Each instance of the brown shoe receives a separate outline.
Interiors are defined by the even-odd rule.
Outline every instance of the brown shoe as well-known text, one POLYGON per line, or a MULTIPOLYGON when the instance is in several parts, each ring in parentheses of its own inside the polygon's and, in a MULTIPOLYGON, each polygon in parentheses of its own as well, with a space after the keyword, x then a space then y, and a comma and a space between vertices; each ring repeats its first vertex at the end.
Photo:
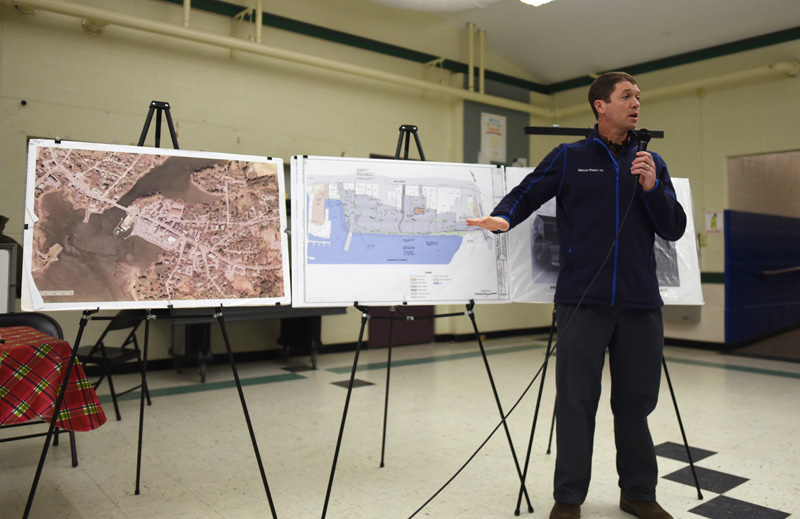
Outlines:
POLYGON ((620 498, 620 509, 640 519, 673 519, 673 517, 662 508, 655 500, 651 501, 631 501, 622 496, 620 498))
POLYGON ((565 504, 563 503, 555 502, 550 514, 549 519, 580 519, 580 505, 565 504))

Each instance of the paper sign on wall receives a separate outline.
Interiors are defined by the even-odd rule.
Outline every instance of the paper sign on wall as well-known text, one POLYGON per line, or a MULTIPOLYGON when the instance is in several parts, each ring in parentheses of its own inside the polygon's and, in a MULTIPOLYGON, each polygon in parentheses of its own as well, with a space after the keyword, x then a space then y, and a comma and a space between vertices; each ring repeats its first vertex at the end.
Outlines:
POLYGON ((506 117, 498 115, 486 113, 481 113, 481 147, 479 155, 479 162, 488 164, 491 163, 506 163, 506 117))
POLYGON ((720 234, 724 232, 724 216, 722 212, 718 211, 706 211, 705 216, 705 229, 707 234, 720 234))

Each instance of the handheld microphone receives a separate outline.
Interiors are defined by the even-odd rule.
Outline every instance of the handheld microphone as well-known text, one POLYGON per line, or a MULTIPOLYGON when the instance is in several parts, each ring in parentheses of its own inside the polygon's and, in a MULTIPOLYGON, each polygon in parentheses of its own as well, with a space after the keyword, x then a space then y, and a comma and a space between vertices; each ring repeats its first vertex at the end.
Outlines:
MULTIPOLYGON (((651 133, 646 129, 642 129, 636 132, 639 140, 637 150, 637 152, 646 151, 648 143, 651 139, 651 133)), ((640 175, 637 173, 633 175, 638 179, 640 175)))
POLYGON ((651 139, 651 135, 648 129, 642 129, 637 132, 637 135, 639 140, 638 147, 637 151, 646 151, 648 143, 651 139))

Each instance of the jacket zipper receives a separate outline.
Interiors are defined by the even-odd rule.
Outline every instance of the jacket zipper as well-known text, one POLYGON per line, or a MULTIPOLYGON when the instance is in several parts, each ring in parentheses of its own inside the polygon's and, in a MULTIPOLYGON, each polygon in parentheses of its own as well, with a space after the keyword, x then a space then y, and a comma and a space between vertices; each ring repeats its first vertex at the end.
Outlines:
MULTIPOLYGON (((619 176, 620 170, 618 161, 613 158, 613 155, 612 158, 615 170, 616 184, 615 232, 615 236, 617 236, 619 232, 620 214, 620 180, 619 176)), ((619 243, 618 237, 615 241, 613 276, 612 286, 611 305, 615 305, 615 302, 617 279, 619 243)))
MULTIPOLYGON (((606 145, 600 140, 595 138, 607 151, 615 170, 616 193, 615 224, 615 237, 619 231, 620 207, 619 201, 620 199, 620 177, 619 179, 620 169, 619 162, 610 151, 606 145)), ((617 278, 619 241, 617 238, 614 245, 614 260, 612 282, 611 305, 615 304, 617 278)), ((625 150, 619 155, 621 157, 625 150)))

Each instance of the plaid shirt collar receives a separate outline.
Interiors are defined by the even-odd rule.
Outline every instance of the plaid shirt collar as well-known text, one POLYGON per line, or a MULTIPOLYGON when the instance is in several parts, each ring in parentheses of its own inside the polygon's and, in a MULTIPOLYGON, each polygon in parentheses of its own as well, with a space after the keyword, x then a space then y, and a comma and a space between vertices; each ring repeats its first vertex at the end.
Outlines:
POLYGON ((609 140, 604 136, 598 133, 597 138, 603 142, 608 148, 614 156, 615 158, 619 158, 619 156, 624 149, 628 147, 631 142, 631 138, 630 133, 627 134, 625 140, 620 144, 615 143, 609 140))

